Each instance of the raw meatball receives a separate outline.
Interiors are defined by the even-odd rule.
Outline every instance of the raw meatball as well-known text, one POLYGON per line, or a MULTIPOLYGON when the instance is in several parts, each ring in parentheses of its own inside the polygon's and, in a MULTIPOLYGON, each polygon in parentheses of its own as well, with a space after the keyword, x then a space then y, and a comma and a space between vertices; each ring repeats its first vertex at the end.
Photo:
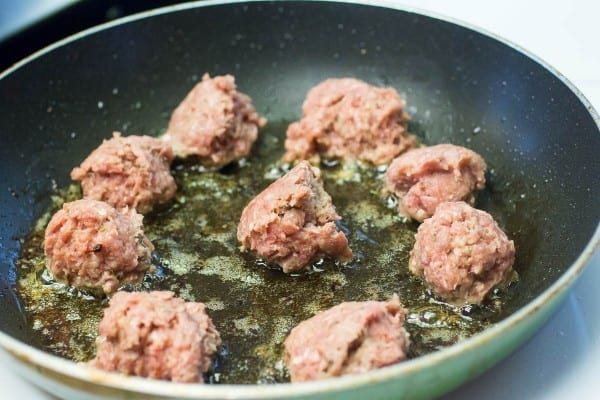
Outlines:
POLYGON ((253 105, 250 97, 237 91, 234 78, 230 75, 211 77, 206 73, 200 82, 191 91, 173 113, 164 139, 171 142, 177 156, 184 157, 195 155, 201 164, 210 167, 219 167, 248 155, 254 142, 257 138, 258 128, 266 125, 266 119, 259 117, 253 105))
POLYGON ((482 157, 473 151, 463 147, 450 144, 442 144, 434 146, 413 149, 398 157, 392 162, 386 173, 385 181, 388 189, 396 194, 400 199, 400 212, 418 221, 431 217, 439 203, 449 201, 466 201, 470 203, 474 202, 473 191, 482 189, 485 185, 485 173, 486 165, 482 157))
POLYGON ((327 158, 357 159, 377 164, 384 164, 389 162, 398 154, 415 145, 415 138, 407 132, 409 117, 404 110, 405 102, 393 88, 379 88, 353 78, 327 79, 310 90, 303 105, 303 118, 298 122, 294 122, 288 127, 283 160, 289 162, 300 159, 319 160, 321 155, 327 158))
POLYGON ((118 292, 112 298, 99 326, 99 336, 96 341, 97 347, 96 357, 90 361, 89 365, 109 371, 115 371, 125 374, 181 382, 203 382, 203 374, 212 366, 212 359, 221 343, 220 335, 205 310, 205 305, 201 303, 189 302, 174 297, 174 293, 167 291, 156 291, 148 293, 136 293, 118 292))
POLYGON ((71 173, 71 179, 81 181, 84 197, 107 202, 116 208, 127 207, 134 208, 141 213, 146 213, 150 211, 157 205, 164 205, 172 199, 177 189, 176 184, 170 173, 170 164, 174 157, 173 152, 169 144, 159 139, 147 136, 135 136, 121 137, 119 132, 114 132, 112 139, 105 141, 84 160, 81 166, 74 168, 71 173))
POLYGON ((353 257, 344 233, 336 231, 335 221, 340 219, 332 203, 332 198, 324 191, 320 170, 311 166, 308 162, 301 162, 287 174, 273 183, 250 202, 243 211, 237 233, 238 240, 242 242, 242 250, 248 249, 255 250, 259 256, 281 266, 285 273, 298 271, 309 267, 311 263, 324 256, 346 261, 353 257))
POLYGON ((346 302, 318 314, 295 327, 285 341, 285 363, 290 373, 292 382, 297 382, 322 379, 341 375, 361 373, 393 364, 404 360, 409 346, 409 335, 403 327, 406 311, 400 303, 398 296, 394 295, 390 302, 369 301, 363 302, 346 302))
POLYGON ((122 284, 140 281, 150 265, 152 252, 154 247, 144 234, 142 222, 143 217, 132 209, 118 210, 103 202, 87 199, 67 203, 52 217, 45 231, 45 244, 46 266, 56 279, 77 287, 86 288, 97 292, 112 293, 122 284))
POLYGON ((455 304, 473 303, 477 304, 481 302, 491 288, 498 284, 506 282, 511 276, 515 253, 514 244, 499 227, 488 213, 474 208, 464 202, 447 202, 439 205, 432 217, 424 221, 420 226, 415 237, 416 241, 409 260, 409 270, 424 279, 434 292, 443 299, 455 304))

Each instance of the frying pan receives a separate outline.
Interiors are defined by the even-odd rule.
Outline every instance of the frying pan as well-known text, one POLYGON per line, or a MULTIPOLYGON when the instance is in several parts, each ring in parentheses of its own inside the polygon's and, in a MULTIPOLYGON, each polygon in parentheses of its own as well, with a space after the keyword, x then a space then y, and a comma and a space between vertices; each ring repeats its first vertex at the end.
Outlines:
POLYGON ((431 397, 450 389, 494 364, 532 334, 560 302, 598 243, 599 151, 598 116, 568 83, 537 61, 510 46, 467 28, 419 14, 369 5, 318 2, 254 3, 241 4, 208 2, 171 8, 109 24, 54 46, 1 75, 0 96, 4 101, 0 119, 0 205, 0 300, 2 307, 0 343, 10 356, 12 366, 48 390, 68 398, 112 396, 135 398, 274 398, 278 397, 409 398, 431 397), (68 172, 114 128, 129 133, 162 134, 170 112, 193 83, 193 77, 204 72, 235 74, 240 88, 251 95, 257 108, 272 121, 297 119, 306 90, 320 81, 331 76, 354 76, 376 84, 393 86, 405 94, 414 114, 411 128, 423 143, 449 142, 467 145, 482 154, 494 172, 490 180, 490 196, 482 199, 481 209, 501 202, 504 210, 502 223, 516 243, 520 291, 505 305, 510 315, 487 331, 451 347, 399 365, 366 374, 301 385, 185 385, 157 382, 86 370, 35 348, 36 340, 23 313, 15 289, 20 242, 47 207, 55 186, 68 185, 68 172), (119 96, 111 97, 114 88, 119 88, 119 96))

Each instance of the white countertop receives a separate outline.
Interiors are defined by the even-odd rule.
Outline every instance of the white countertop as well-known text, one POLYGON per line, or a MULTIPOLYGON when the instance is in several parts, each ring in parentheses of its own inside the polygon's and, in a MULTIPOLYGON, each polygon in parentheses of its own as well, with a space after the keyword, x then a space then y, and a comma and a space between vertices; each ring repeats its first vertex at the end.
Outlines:
MULTIPOLYGON (((558 311, 530 341, 498 365, 480 377, 442 398, 446 400, 479 399, 580 400, 600 398, 600 283, 600 251, 597 251, 581 278, 558 311)), ((505 38, 528 50, 557 69, 582 91, 596 109, 600 111, 600 3, 593 0, 549 1, 505 0, 492 2, 477 0, 404 0, 397 3, 424 10, 430 10, 474 25, 505 38)), ((0 367, 1 398, 8 400, 18 399, 45 400, 53 398, 20 378, 9 370, 0 367)))
POLYGON ((77 1, 78 0, 2 0, 0 7, 0 38, 5 38, 17 33, 46 18, 77 1))

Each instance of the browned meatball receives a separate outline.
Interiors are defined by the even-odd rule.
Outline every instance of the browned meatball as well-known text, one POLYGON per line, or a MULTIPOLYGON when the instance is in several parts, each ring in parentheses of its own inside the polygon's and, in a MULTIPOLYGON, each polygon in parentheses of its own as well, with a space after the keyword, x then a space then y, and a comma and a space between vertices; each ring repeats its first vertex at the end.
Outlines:
POLYGON ((329 158, 357 159, 377 164, 384 164, 389 162, 398 154, 415 145, 415 138, 407 132, 409 118, 404 109, 405 102, 393 88, 379 88, 353 78, 338 78, 326 80, 310 90, 303 105, 303 118, 288 127, 285 145, 286 152, 283 158, 286 162, 302 159, 318 160, 322 156, 329 158))
POLYGON ((385 180, 388 189, 400 197, 400 212, 420 222, 433 215, 438 204, 449 201, 465 201, 473 203, 474 199, 473 192, 482 189, 485 185, 485 174, 486 164, 482 157, 473 151, 463 147, 450 144, 442 144, 410 150, 393 160, 386 173, 385 180))
POLYGON ((211 167, 219 167, 248 155, 257 137, 258 129, 266 124, 266 119, 259 117, 253 105, 250 97, 237 91, 234 77, 230 75, 211 77, 205 73, 201 82, 196 85, 176 109, 173 113, 164 139, 171 142, 177 157, 196 156, 201 164, 211 167))
POLYGON ((136 293, 118 292, 111 298, 109 307, 104 310, 104 316, 99 326, 99 336, 96 341, 97 347, 96 357, 90 361, 89 365, 109 371, 116 371, 124 374, 180 382, 203 382, 203 374, 211 367, 213 357, 221 343, 220 335, 207 314, 203 303, 189 302, 174 297, 174 293, 167 291, 156 291, 148 293, 136 293))
POLYGON ((308 268, 313 261, 325 256, 345 261, 351 259, 352 255, 347 239, 343 233, 336 230, 335 221, 340 219, 332 203, 332 199, 324 189, 319 169, 312 167, 308 162, 301 162, 287 174, 273 183, 251 201, 243 211, 237 233, 238 240, 242 243, 242 249, 253 249, 259 256, 282 267, 283 271, 287 273, 308 268))
POLYGON ((85 288, 98 292, 110 293, 115 291, 121 284, 140 281, 150 265, 151 253, 154 248, 150 241, 144 236, 142 216, 131 209, 126 208, 119 211, 106 203, 87 199, 67 203, 52 217, 45 231, 45 244, 46 266, 56 279, 76 287, 85 288))
POLYGON ((174 180, 170 173, 170 164, 174 157, 173 152, 169 144, 159 139, 147 136, 134 136, 122 137, 119 132, 115 132, 112 139, 105 141, 85 159, 81 165, 73 169, 70 177, 81 182, 84 197, 107 202, 116 208, 127 207, 134 208, 141 213, 146 213, 150 211, 157 205, 167 204, 173 197, 177 188, 174 180))
POLYGON ((488 213, 474 208, 464 202, 447 202, 439 205, 431 218, 425 220, 420 226, 415 237, 416 241, 409 260, 409 271, 423 278, 436 295, 449 302, 457 304, 472 303, 480 303, 492 287, 508 280, 511 275, 515 252, 514 244, 499 227, 488 213))
POLYGON ((292 382, 297 382, 321 379, 343 375, 360 373, 397 363, 405 359, 409 344, 409 336, 403 326, 406 312, 395 294, 390 302, 369 301, 363 302, 346 302, 318 314, 295 327, 285 341, 285 363, 290 373, 292 382))

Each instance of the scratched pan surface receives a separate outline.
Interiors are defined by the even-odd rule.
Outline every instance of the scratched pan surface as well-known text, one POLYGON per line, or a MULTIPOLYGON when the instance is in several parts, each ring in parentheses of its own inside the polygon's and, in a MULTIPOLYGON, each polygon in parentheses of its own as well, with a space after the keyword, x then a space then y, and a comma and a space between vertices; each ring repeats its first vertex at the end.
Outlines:
POLYGON ((586 101, 548 67, 494 38, 440 19, 372 5, 314 2, 224 4, 207 2, 150 13, 97 29, 67 41, 5 72, 0 79, 0 206, 0 323, 3 358, 32 381, 63 397, 105 397, 272 398, 289 397, 418 398, 436 396, 485 370, 529 337, 554 309, 579 274, 592 249, 597 246, 600 138, 596 114, 586 101), (299 117, 301 103, 308 89, 325 78, 350 75, 375 84, 393 86, 406 97, 412 130, 425 145, 451 141, 482 153, 489 166, 487 189, 478 195, 478 206, 492 213, 516 243, 518 279, 481 307, 456 309, 434 302, 423 286, 406 274, 406 260, 416 225, 400 221, 379 195, 379 172, 372 168, 323 165, 326 188, 333 196, 357 256, 350 265, 321 264, 302 276, 288 277, 237 251, 233 233, 243 205, 283 171, 278 163, 286 124, 299 117), (93 371, 74 363, 90 358, 95 330, 104 303, 53 283, 42 271, 40 228, 63 199, 78 195, 70 186, 68 171, 115 129, 128 134, 162 134, 174 107, 204 72, 235 75, 240 90, 251 95, 258 111, 270 120, 254 151, 245 163, 209 174, 187 164, 175 164, 173 171, 181 188, 172 207, 145 218, 148 231, 157 248, 155 260, 159 272, 129 290, 172 289, 184 298, 206 302, 225 343, 208 378, 212 385, 185 385, 152 381, 93 371), (386 297, 397 291, 410 311, 408 326, 415 344, 406 363, 357 376, 291 386, 280 363, 282 338, 296 322, 339 301, 386 297))

